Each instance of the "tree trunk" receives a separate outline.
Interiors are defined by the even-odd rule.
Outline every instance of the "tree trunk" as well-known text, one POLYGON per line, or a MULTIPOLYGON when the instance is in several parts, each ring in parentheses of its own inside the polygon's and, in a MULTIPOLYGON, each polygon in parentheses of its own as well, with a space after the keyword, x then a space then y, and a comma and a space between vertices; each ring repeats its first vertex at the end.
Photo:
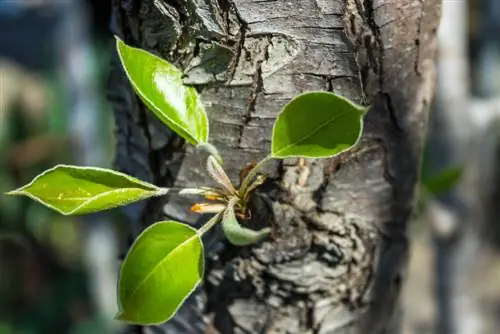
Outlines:
MULTIPOLYGON (((128 43, 158 54, 184 69, 187 74, 186 82, 198 88, 209 113, 212 143, 219 148, 225 161, 224 166, 234 182, 238 182, 240 170, 253 161, 263 158, 269 151, 272 126, 278 111, 290 98, 305 90, 329 90, 373 107, 366 117, 362 141, 355 149, 338 157, 322 160, 289 159, 269 165, 266 171, 272 178, 252 199, 253 215, 249 227, 273 226, 273 237, 251 247, 231 247, 218 229, 206 236, 207 263, 205 283, 188 299, 173 320, 161 326, 140 329, 151 333, 399 333, 401 317, 398 298, 403 283, 408 255, 407 225, 411 214, 419 170, 422 144, 434 79, 434 57, 440 0, 422 0, 292 0, 286 1, 252 0, 114 0, 113 31, 128 43)), ((115 55, 109 86, 117 124, 117 168, 162 186, 206 185, 203 158, 159 122, 139 101, 124 78, 115 55)), ((167 217, 198 226, 207 219, 188 212, 190 202, 175 197, 155 200, 124 209, 133 224, 134 236, 146 225, 167 217)))

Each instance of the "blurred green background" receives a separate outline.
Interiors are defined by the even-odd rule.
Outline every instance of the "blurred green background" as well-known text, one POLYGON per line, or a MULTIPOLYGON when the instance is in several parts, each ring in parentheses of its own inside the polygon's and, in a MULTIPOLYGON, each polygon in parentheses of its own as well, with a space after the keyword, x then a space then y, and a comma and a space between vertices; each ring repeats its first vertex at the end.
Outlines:
MULTIPOLYGON (((106 87, 109 57, 113 43, 107 28, 110 14, 110 1, 6 1, 1 0, 0 8, 0 194, 29 182, 39 172, 59 163, 88 164, 111 167, 113 162, 113 125, 112 112, 106 100, 106 87)), ((10 198, 2 195, 0 203, 0 334, 19 333, 27 334, 50 333, 110 333, 113 327, 109 321, 110 307, 95 297, 104 287, 111 298, 114 293, 114 283, 96 288, 95 279, 102 279, 103 274, 89 252, 97 240, 91 236, 105 236, 101 241, 112 248, 117 226, 115 212, 84 218, 63 217, 26 198, 10 198), (104 232, 99 224, 106 224, 107 228, 104 232)), ((107 248, 108 255, 116 257, 115 250, 107 248)), ((111 274, 107 281, 115 279, 111 274)), ((107 304, 115 303, 113 298, 107 304)))

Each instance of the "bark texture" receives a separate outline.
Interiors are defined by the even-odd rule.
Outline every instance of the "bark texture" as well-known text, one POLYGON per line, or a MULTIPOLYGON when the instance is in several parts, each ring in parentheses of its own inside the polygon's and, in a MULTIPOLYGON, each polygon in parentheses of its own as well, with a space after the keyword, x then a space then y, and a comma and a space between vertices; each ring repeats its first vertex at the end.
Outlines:
MULTIPOLYGON (((269 164, 266 171, 272 177, 253 198, 253 218, 245 225, 252 227, 272 226, 274 236, 252 247, 234 247, 227 243, 218 229, 206 236, 207 264, 205 282, 185 304, 173 320, 161 326, 136 330, 151 333, 398 333, 401 320, 398 297, 404 279, 408 254, 407 224, 412 210, 428 107, 433 90, 434 56, 439 10, 439 0, 295 0, 283 1, 261 0, 114 0, 114 32, 128 43, 158 54, 184 69, 187 74, 186 82, 197 86, 207 107, 211 129, 211 142, 219 148, 225 160, 224 166, 234 182, 238 182, 240 170, 252 161, 263 158, 269 151, 272 125, 279 110, 290 98, 305 90, 327 90, 342 94, 358 103, 373 105, 366 117, 363 138, 358 148, 338 157, 324 160, 306 160, 290 159, 269 164)), ((119 169, 160 185, 194 186, 207 183, 202 157, 155 119, 133 94, 115 58, 110 78, 110 100, 114 106, 117 125, 117 164, 119 169)), ((166 198, 126 209, 136 233, 146 225, 166 217, 198 225, 207 219, 187 212, 190 202, 176 198, 166 198)))

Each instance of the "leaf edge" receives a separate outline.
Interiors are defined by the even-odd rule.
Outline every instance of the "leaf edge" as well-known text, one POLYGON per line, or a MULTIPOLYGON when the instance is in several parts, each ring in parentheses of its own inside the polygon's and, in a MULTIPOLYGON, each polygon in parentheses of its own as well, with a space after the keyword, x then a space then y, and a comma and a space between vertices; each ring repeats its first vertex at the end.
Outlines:
MULTIPOLYGON (((151 187, 151 196, 142 196, 134 202, 136 202, 154 196, 163 192, 162 188, 160 188, 154 185, 133 177, 127 174, 109 169, 99 167, 70 165, 66 164, 57 164, 34 177, 30 182, 23 186, 5 193, 5 195, 12 196, 25 196, 65 216, 90 214, 92 212, 82 213, 74 213, 87 205, 91 200, 89 199, 78 206, 74 209, 69 211, 65 211, 55 207, 52 205, 45 202, 40 198, 26 191, 25 190, 34 184, 38 179, 55 170, 66 167, 83 170, 98 170, 115 174, 117 174, 147 187, 151 187)), ((92 198, 98 198, 116 191, 119 191, 125 189, 133 189, 131 188, 121 188, 104 192, 92 198)), ((99 212, 114 208, 113 206, 107 209, 95 211, 93 212, 99 212)))
POLYGON ((359 141, 362 136, 364 127, 364 117, 371 107, 372 106, 363 106, 356 103, 352 101, 341 95, 339 95, 333 92, 325 91, 305 91, 300 94, 295 96, 283 106, 276 119, 273 125, 272 133, 271 138, 271 157, 276 159, 297 158, 331 158, 337 156, 342 153, 350 149, 359 143, 359 141), (296 155, 275 155, 273 142, 274 144, 275 131, 278 121, 283 115, 285 108, 289 105, 296 99, 305 95, 309 95, 310 94, 319 94, 332 95, 336 97, 341 99, 349 104, 359 111, 360 115, 360 130, 358 136, 353 144, 347 148, 343 150, 332 155, 324 156, 296 155))
MULTIPOLYGON (((141 99, 145 99, 149 105, 153 106, 158 112, 161 112, 160 108, 145 96, 145 95, 142 91, 131 78, 123 60, 122 55, 120 51, 120 43, 126 47, 148 55, 154 57, 162 62, 166 62, 166 60, 154 54, 142 49, 131 46, 127 44, 117 36, 115 34, 116 44, 116 49, 123 69, 131 85, 141 99)), ((198 145, 201 143, 208 143, 210 129, 208 117, 204 105, 200 99, 200 104, 203 108, 203 119, 206 126, 206 130, 204 136, 201 141, 200 141, 187 131, 183 130, 183 127, 169 117, 165 112, 165 116, 169 122, 173 124, 176 129, 172 129, 175 133, 182 137, 192 145, 198 145), (175 131, 178 129, 181 129, 181 131, 175 131)), ((155 115, 157 117, 162 121, 155 111, 152 111, 155 115)), ((190 86, 184 85, 185 87, 194 89, 196 89, 190 86)), ((181 71, 171 64, 171 65, 182 73, 181 71)), ((169 124, 165 124, 171 127, 173 126, 169 124)))
MULTIPOLYGON (((122 269, 127 258, 126 256, 120 267, 118 278, 117 286, 117 290, 119 310, 115 316, 115 319, 123 322, 131 324, 148 325, 158 325, 168 321, 174 317, 180 308, 185 302, 199 286, 203 280, 203 275, 196 283, 190 291, 189 291, 169 317, 157 322, 139 322, 123 318, 124 313, 122 302, 119 297, 120 291, 119 287, 120 285, 122 274, 122 269)), ((181 223, 173 220, 168 220, 166 221, 162 221, 156 222, 152 224, 142 231, 141 234, 145 233, 149 229, 158 224, 163 223, 173 223, 184 226, 190 229, 196 233, 192 236, 198 238, 200 242, 201 247, 202 267, 202 274, 205 270, 205 256, 204 245, 202 241, 201 237, 198 233, 198 230, 186 224, 181 223)), ((132 244, 129 249, 127 253, 131 251, 138 241, 139 237, 137 237, 132 244)), ((180 246, 186 242, 192 238, 189 238, 181 243, 180 246)), ((144 281, 148 278, 148 274, 144 280, 144 281)), ((142 281, 139 285, 142 285, 142 281)))

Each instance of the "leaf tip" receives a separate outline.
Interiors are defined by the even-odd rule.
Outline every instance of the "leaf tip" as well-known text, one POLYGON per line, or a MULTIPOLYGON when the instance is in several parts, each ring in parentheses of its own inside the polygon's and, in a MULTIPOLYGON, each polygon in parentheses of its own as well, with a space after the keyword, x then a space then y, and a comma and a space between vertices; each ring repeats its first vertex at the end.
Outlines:
POLYGON ((224 210, 226 206, 224 204, 220 203, 197 203, 192 206, 190 210, 195 213, 218 213, 224 210))
POLYGON ((202 205, 197 203, 198 204, 194 204, 190 209, 192 212, 197 213, 201 213, 202 211, 202 205))
POLYGON ((116 41, 116 49, 118 54, 121 60, 123 49, 125 45, 124 41, 117 36, 115 34, 114 37, 116 41))
POLYGON ((119 37, 116 35, 114 35, 114 37, 116 41, 116 42, 119 46, 119 44, 124 44, 123 40, 119 37))

